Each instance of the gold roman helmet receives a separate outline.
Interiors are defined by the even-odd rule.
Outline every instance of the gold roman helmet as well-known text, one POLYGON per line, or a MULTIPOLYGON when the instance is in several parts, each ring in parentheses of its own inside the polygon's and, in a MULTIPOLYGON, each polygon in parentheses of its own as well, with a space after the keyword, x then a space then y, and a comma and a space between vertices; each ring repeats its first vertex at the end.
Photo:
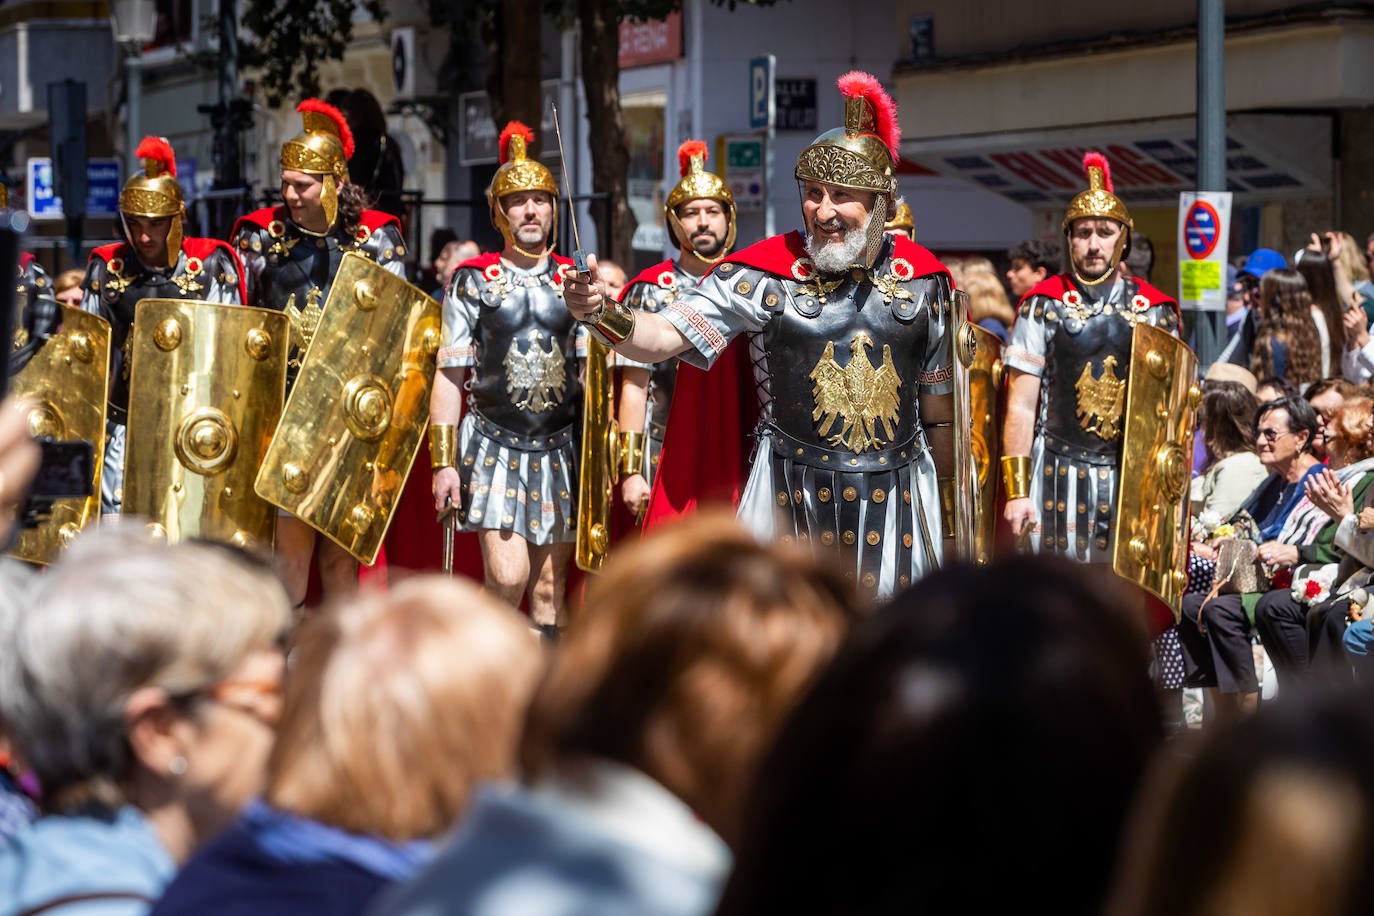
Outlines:
POLYGON ((903 200, 898 199, 895 215, 885 223, 885 230, 889 232, 902 232, 907 233, 909 238, 914 238, 914 215, 909 205, 903 200))
POLYGON ((501 233, 507 244, 529 257, 541 257, 553 250, 557 229, 557 186, 549 169, 536 159, 528 158, 528 150, 534 145, 535 135, 529 127, 518 121, 510 121, 501 133, 499 142, 500 164, 486 192, 493 224, 501 233), (505 196, 521 191, 542 191, 549 194, 554 204, 554 219, 544 252, 530 252, 521 247, 500 203, 505 196))
POLYGON ((168 267, 175 265, 180 253, 183 234, 184 200, 182 189, 176 178, 176 163, 173 149, 165 138, 148 136, 144 138, 135 150, 135 156, 143 161, 144 170, 130 178, 119 195, 119 209, 122 217, 170 218, 171 222, 167 237, 168 267))
POLYGON ((321 202, 329 225, 333 227, 337 218, 339 186, 349 181, 347 163, 354 151, 354 139, 344 115, 336 108, 317 99, 306 99, 296 109, 302 116, 304 132, 283 143, 280 159, 282 169, 322 176, 321 202))
POLYGON ((683 250, 683 239, 689 243, 686 248, 697 259, 707 264, 716 264, 735 246, 737 224, 736 208, 732 192, 720 177, 704 168, 708 153, 706 144, 699 140, 687 140, 678 149, 681 180, 668 194, 664 207, 669 235, 675 246, 683 250), (678 206, 689 201, 710 199, 720 202, 725 209, 728 223, 723 247, 717 257, 707 259, 691 248, 688 234, 681 224, 677 211, 678 206))
POLYGON ((820 134, 800 155, 794 172, 798 182, 812 180, 849 189, 871 192, 876 195, 873 214, 868 229, 868 243, 865 250, 865 264, 872 264, 883 241, 887 213, 894 207, 897 185, 895 171, 900 134, 896 106, 875 76, 858 71, 852 71, 840 77, 836 84, 845 99, 845 124, 820 134))
POLYGON ((1101 283, 1106 280, 1129 251, 1130 235, 1133 228, 1133 221, 1124 203, 1114 194, 1109 165, 1105 156, 1098 152, 1089 152, 1084 157, 1083 164, 1089 180, 1089 187, 1075 196, 1066 211, 1061 228, 1067 245, 1074 221, 1085 218, 1108 218, 1120 223, 1123 229, 1106 272, 1096 279, 1083 277, 1077 273, 1077 265, 1070 260, 1073 273, 1082 283, 1091 284, 1101 283))

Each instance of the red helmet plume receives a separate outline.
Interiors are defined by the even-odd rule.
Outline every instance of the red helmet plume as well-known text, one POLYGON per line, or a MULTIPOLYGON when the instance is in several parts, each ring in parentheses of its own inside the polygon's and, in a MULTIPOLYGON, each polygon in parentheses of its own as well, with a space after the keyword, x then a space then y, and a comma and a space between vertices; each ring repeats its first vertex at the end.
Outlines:
POLYGON ((1085 173, 1090 174, 1089 169, 1096 168, 1101 171, 1103 179, 1103 189, 1110 193, 1114 193, 1109 164, 1107 158, 1102 153, 1095 151, 1090 151, 1083 157, 1083 166, 1085 173))
POLYGON ((336 127, 336 132, 343 147, 345 159, 351 159, 355 150, 354 138, 346 119, 342 112, 337 108, 317 99, 308 99, 301 102, 295 111, 302 114, 309 112, 321 114, 329 118, 336 127))
POLYGON ((894 162, 899 159, 900 129, 898 124, 896 104, 882 87, 877 78, 870 74, 860 71, 851 71, 838 78, 837 85, 839 91, 848 98, 865 98, 874 115, 875 123, 874 132, 888 148, 894 162))
MULTIPOLYGON (((176 178, 177 172, 174 150, 165 138, 153 136, 147 136, 140 142, 135 151, 135 158, 149 160, 157 164, 158 174, 164 173, 176 178)), ((145 170, 152 178, 155 173, 148 169, 145 163, 145 170)))
POLYGON ((690 170, 692 157, 699 157, 704 165, 708 157, 708 148, 704 141, 689 139, 681 144, 678 151, 678 158, 680 169, 680 177, 686 177, 690 170))
POLYGON ((511 120, 501 132, 499 140, 500 160, 501 165, 507 162, 511 159, 509 140, 515 136, 523 138, 527 151, 532 147, 535 137, 532 129, 520 121, 511 120))

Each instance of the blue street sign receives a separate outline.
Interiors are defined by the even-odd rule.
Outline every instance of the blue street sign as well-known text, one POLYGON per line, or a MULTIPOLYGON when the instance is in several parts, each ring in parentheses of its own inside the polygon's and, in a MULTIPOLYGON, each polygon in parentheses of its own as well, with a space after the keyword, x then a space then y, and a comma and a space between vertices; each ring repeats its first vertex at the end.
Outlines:
POLYGON ((1185 242, 1189 255, 1196 260, 1207 259, 1216 248, 1219 239, 1220 219, 1215 209, 1205 201, 1200 200, 1194 202, 1187 212, 1185 219, 1185 242))
POLYGON ((775 97, 774 81, 775 59, 773 55, 750 59, 749 74, 750 123, 751 128, 770 128, 774 125, 775 97))
MULTIPOLYGON (((114 217, 118 211, 118 196, 121 189, 119 159, 97 158, 88 161, 88 186, 86 213, 87 217, 114 217)), ((51 159, 44 157, 28 158, 27 181, 28 212, 36 219, 58 219, 63 217, 61 198, 55 194, 51 159)))

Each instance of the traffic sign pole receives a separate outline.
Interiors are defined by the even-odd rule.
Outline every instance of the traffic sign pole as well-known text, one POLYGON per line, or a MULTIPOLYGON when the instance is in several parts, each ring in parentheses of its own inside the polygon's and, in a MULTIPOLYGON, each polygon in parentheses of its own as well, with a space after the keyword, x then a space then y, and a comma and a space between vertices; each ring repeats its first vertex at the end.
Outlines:
POLYGON ((776 74, 776 57, 772 54, 750 60, 750 124, 761 132, 763 143, 763 174, 762 203, 764 215, 764 237, 770 237, 775 234, 775 223, 771 196, 771 189, 774 173, 774 152, 776 109, 775 80, 776 74))

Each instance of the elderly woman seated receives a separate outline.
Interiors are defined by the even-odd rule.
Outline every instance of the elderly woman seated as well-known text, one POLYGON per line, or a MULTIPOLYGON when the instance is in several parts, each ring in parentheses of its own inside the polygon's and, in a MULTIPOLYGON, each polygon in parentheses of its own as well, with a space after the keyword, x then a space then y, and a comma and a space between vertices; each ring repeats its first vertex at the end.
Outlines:
MULTIPOLYGON (((1330 467, 1323 467, 1309 451, 1319 423, 1311 405, 1302 399, 1286 398, 1260 405, 1256 426, 1256 445, 1261 462, 1272 472, 1242 507, 1258 524, 1261 539, 1256 558, 1270 570, 1292 570, 1300 564, 1327 564, 1339 559, 1333 543, 1338 523, 1312 497, 1319 487, 1349 486, 1354 500, 1362 500, 1374 470, 1374 460, 1360 458, 1358 452, 1345 454, 1330 467)), ((1184 621, 1179 630, 1189 686, 1211 687, 1220 712, 1252 710, 1258 703, 1259 689, 1251 643, 1255 609, 1262 594, 1216 594, 1220 583, 1214 583, 1212 593, 1185 595, 1182 606, 1184 621)))
POLYGON ((283 669, 282 638, 290 620, 286 597, 271 570, 233 549, 205 543, 157 544, 139 529, 86 535, 35 586, 24 610, 8 614, 0 631, 0 705, 19 760, 40 782, 42 817, 0 846, 0 912, 43 912, 78 902, 107 916, 144 913, 192 850, 225 827, 262 785, 263 766, 272 743, 283 669))

